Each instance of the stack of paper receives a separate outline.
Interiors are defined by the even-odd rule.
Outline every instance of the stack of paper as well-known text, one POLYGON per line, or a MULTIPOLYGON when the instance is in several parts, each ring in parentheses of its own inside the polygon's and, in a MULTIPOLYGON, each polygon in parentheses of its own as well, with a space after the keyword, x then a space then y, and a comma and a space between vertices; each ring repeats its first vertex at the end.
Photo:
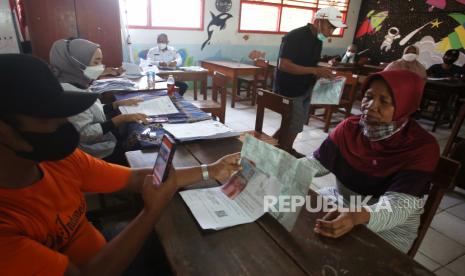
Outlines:
POLYGON ((189 66, 187 67, 182 67, 178 68, 184 71, 193 72, 201 72, 206 71, 206 69, 202 67, 198 66, 189 66))
POLYGON ((101 92, 117 90, 137 90, 136 85, 137 84, 132 81, 126 79, 120 78, 111 78, 107 79, 104 79, 95 81, 90 88, 92 92, 101 92))
POLYGON ((124 114, 141 113, 150 116, 163 115, 167 114, 180 113, 176 107, 168 96, 162 96, 156 98, 139 103, 137 106, 120 106, 119 109, 123 115, 124 114))
POLYGON ((206 120, 202 121, 193 123, 171 124, 163 124, 163 128, 174 136, 177 140, 182 141, 188 141, 204 139, 211 139, 231 137, 238 136, 239 134, 231 129, 220 122, 212 120, 206 120))

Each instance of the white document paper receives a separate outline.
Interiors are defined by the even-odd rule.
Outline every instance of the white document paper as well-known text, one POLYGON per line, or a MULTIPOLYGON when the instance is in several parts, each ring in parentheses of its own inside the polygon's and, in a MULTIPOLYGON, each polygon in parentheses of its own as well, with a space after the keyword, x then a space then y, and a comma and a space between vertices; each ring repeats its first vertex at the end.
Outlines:
POLYGON ((175 106, 171 100, 168 96, 162 96, 156 98, 139 103, 137 106, 123 106, 119 107, 122 114, 142 113, 148 116, 162 115, 167 114, 179 113, 178 109, 175 106))
POLYGON ((204 229, 211 229, 218 230, 224 228, 247 223, 251 223, 259 218, 265 213, 263 205, 263 199, 265 195, 271 195, 276 196, 279 192, 280 186, 276 178, 265 175, 258 172, 248 183, 245 189, 232 200, 222 192, 221 187, 217 187, 205 189, 189 190, 180 192, 181 196, 186 203, 200 225, 204 229))
POLYGON ((229 133, 234 133, 233 130, 226 126, 220 122, 212 120, 206 120, 204 121, 196 122, 192 123, 172 124, 163 124, 163 128, 170 133, 177 139, 186 141, 186 140, 203 138, 229 133))

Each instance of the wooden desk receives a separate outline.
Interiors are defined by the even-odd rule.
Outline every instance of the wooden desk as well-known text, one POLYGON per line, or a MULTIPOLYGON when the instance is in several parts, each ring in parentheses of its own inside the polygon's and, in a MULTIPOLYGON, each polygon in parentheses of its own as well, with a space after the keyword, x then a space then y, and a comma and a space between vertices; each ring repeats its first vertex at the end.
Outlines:
MULTIPOLYGON (((256 73, 260 68, 255 66, 236 62, 228 61, 201 61, 201 67, 202 67, 208 70, 210 75, 211 75, 216 71, 220 72, 228 77, 232 80, 232 96, 231 107, 235 108, 235 102, 242 99, 238 98, 236 93, 237 89, 237 77, 241 75, 254 75, 253 88, 253 97, 255 97, 256 89, 256 73)), ((255 101, 252 99, 253 103, 255 101)))
POLYGON ((207 98, 207 84, 208 72, 207 70, 203 71, 191 71, 175 70, 171 71, 161 70, 157 75, 163 78, 167 79, 169 75, 173 75, 176 81, 193 81, 194 85, 194 100, 197 100, 197 87, 199 81, 200 83, 200 91, 203 95, 203 99, 206 100, 207 98))
MULTIPOLYGON (((322 217, 323 213, 310 213, 303 209, 293 230, 289 232, 267 213, 254 223, 247 224, 217 231, 203 231, 180 197, 176 195, 167 208, 156 227, 156 230, 165 249, 168 259, 176 273, 180 275, 236 275, 240 274, 255 275, 298 275, 302 274, 313 275, 433 275, 433 274, 363 226, 359 226, 345 236, 338 239, 324 238, 313 233, 313 227, 316 219, 322 217)), ((227 154, 239 151, 242 145, 236 138, 187 144, 179 147, 174 160, 175 166, 196 165, 200 163, 210 163, 227 154)), ((190 187, 214 185, 216 183, 204 183, 190 187)), ((151 165, 154 160, 148 160, 151 165)))

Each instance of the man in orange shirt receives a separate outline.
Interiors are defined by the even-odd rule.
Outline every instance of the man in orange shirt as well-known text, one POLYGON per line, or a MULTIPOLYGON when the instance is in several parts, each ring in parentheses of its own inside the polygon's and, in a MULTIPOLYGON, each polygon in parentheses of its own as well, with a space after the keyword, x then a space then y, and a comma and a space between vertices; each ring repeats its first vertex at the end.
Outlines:
MULTIPOLYGON (((172 169, 166 182, 158 188, 151 184, 151 169, 133 170, 96 159, 76 149, 80 136, 66 118, 84 111, 95 102, 97 95, 92 93, 64 91, 46 64, 37 58, 25 55, 0 55, 0 74, 2 78, 2 88, 0 92, 0 270, 3 275, 119 275, 126 269, 138 252, 153 229, 159 215, 177 189, 203 179, 202 169, 198 167, 172 169), (88 192, 104 193, 117 191, 123 189, 142 193, 144 208, 136 218, 116 237, 107 243, 102 236, 85 218, 86 204, 83 193, 88 192)), ((238 154, 227 156, 208 166, 209 176, 222 181, 238 169, 238 154)))

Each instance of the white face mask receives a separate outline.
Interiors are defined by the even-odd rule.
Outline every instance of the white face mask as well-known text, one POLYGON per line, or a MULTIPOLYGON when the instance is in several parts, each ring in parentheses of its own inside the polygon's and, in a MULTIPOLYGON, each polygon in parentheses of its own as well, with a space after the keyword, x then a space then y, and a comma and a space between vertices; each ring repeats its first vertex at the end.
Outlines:
POLYGON ((355 54, 349 51, 347 51, 346 54, 347 57, 351 58, 351 57, 355 54))
POLYGON ((410 53, 406 53, 408 54, 404 54, 402 57, 402 59, 406 61, 411 62, 416 60, 418 56, 416 54, 410 53))
POLYGON ((98 79, 99 76, 104 72, 105 68, 106 67, 102 64, 98 65, 92 66, 87 66, 83 73, 88 78, 94 80, 98 79))
POLYGON ((161 50, 165 50, 167 48, 167 44, 165 43, 158 43, 158 48, 161 50))

